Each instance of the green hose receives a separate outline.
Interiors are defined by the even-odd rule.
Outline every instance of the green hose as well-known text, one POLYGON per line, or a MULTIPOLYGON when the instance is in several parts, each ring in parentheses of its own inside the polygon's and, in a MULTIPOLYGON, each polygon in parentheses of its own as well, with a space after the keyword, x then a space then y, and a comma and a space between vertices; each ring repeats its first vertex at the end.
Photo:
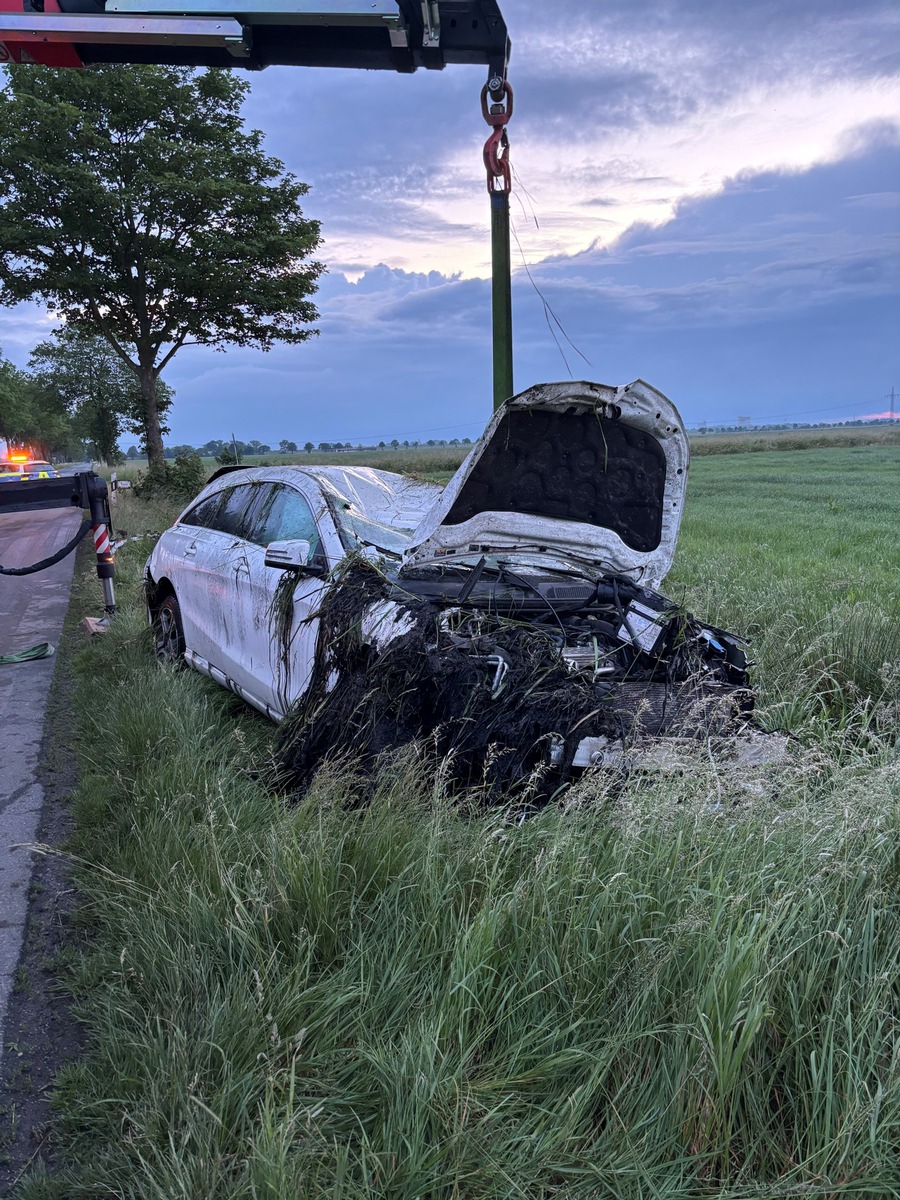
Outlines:
POLYGON ((10 654, 0 655, 0 665, 14 664, 43 659, 50 657, 54 652, 54 648, 49 642, 43 642, 30 648, 10 654))

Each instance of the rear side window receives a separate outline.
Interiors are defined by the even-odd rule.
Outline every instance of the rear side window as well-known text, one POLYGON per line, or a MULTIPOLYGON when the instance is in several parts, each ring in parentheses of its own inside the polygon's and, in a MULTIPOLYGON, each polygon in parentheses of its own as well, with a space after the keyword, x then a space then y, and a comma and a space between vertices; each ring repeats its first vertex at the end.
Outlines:
POLYGON ((211 527, 228 535, 241 538, 248 537, 247 523, 246 519, 252 503, 259 495, 259 485, 249 484, 242 484, 226 490, 225 498, 215 517, 214 523, 211 527))
POLYGON ((266 546, 274 541, 305 540, 311 544, 311 558, 322 557, 321 540, 311 508, 305 498, 298 492, 284 485, 275 485, 266 498, 253 524, 249 539, 259 545, 266 546))
POLYGON ((213 528, 216 515, 223 499, 223 492, 220 491, 202 501, 187 512, 180 520, 181 524, 199 527, 213 528))

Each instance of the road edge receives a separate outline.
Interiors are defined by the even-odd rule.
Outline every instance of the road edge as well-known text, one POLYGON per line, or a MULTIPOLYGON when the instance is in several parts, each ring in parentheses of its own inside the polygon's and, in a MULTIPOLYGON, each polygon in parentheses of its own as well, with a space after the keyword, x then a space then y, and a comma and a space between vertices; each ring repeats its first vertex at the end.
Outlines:
POLYGON ((17 970, 17 980, 9 1001, 4 1032, 5 1051, 0 1062, 0 1197, 10 1197, 29 1166, 39 1159, 47 1170, 54 1171, 52 1088, 59 1070, 82 1054, 84 1045, 83 1031, 75 1016, 72 998, 63 982, 65 967, 81 937, 72 922, 78 905, 70 861, 64 852, 75 827, 70 800, 79 780, 76 749, 77 721, 74 701, 78 686, 70 660, 78 647, 80 610, 83 606, 79 581, 91 567, 92 548, 83 540, 76 553, 69 605, 62 629, 41 739, 39 778, 43 791, 43 804, 37 835, 38 843, 51 851, 34 856, 24 937, 17 970))

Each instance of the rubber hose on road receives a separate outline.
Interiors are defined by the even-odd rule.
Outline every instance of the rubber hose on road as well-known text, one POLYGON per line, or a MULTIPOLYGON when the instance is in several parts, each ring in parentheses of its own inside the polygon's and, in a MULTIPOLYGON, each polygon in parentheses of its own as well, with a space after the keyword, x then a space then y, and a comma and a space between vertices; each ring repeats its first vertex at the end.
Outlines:
POLYGON ((60 561, 74 549, 86 535, 92 526, 91 520, 83 521, 79 530, 70 541, 53 555, 30 566, 18 568, 8 568, 0 565, 0 575, 13 576, 24 576, 46 569, 60 561))

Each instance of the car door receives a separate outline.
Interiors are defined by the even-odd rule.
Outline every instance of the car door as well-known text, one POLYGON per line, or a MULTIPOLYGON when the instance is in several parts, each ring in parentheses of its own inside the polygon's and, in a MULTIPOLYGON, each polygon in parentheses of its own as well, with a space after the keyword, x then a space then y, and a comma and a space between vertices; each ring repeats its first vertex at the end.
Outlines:
POLYGON ((206 496, 190 507, 171 528, 162 535, 155 551, 157 577, 165 575, 172 581, 179 602, 186 647, 206 660, 215 650, 208 619, 207 577, 202 565, 219 544, 215 529, 219 509, 233 489, 222 486, 218 491, 206 496))
POLYGON ((228 679, 231 675, 235 646, 239 644, 247 615, 240 610, 240 598, 235 583, 236 564, 240 562, 246 520, 260 492, 260 484, 247 482, 225 487, 220 494, 218 505, 211 505, 208 513, 197 512, 195 519, 203 517, 205 523, 185 529, 186 519, 179 521, 179 538, 172 554, 182 556, 175 583, 181 609, 187 647, 228 679))
POLYGON ((282 716, 308 686, 313 666, 318 628, 317 614, 325 584, 323 577, 330 567, 325 544, 337 542, 337 536, 321 526, 330 519, 321 504, 316 515, 308 498, 296 487, 280 482, 270 484, 250 523, 245 567, 238 585, 248 597, 254 636, 246 655, 246 666, 257 694, 274 716, 282 716), (310 542, 310 573, 281 570, 265 566, 265 548, 270 542, 301 539, 310 542))
POLYGON ((254 630, 248 598, 240 580, 248 569, 248 527, 266 485, 258 481, 239 483, 227 489, 211 525, 198 545, 194 566, 195 580, 202 606, 198 619, 208 653, 200 652, 229 684, 243 681, 248 646, 252 648, 254 630))

